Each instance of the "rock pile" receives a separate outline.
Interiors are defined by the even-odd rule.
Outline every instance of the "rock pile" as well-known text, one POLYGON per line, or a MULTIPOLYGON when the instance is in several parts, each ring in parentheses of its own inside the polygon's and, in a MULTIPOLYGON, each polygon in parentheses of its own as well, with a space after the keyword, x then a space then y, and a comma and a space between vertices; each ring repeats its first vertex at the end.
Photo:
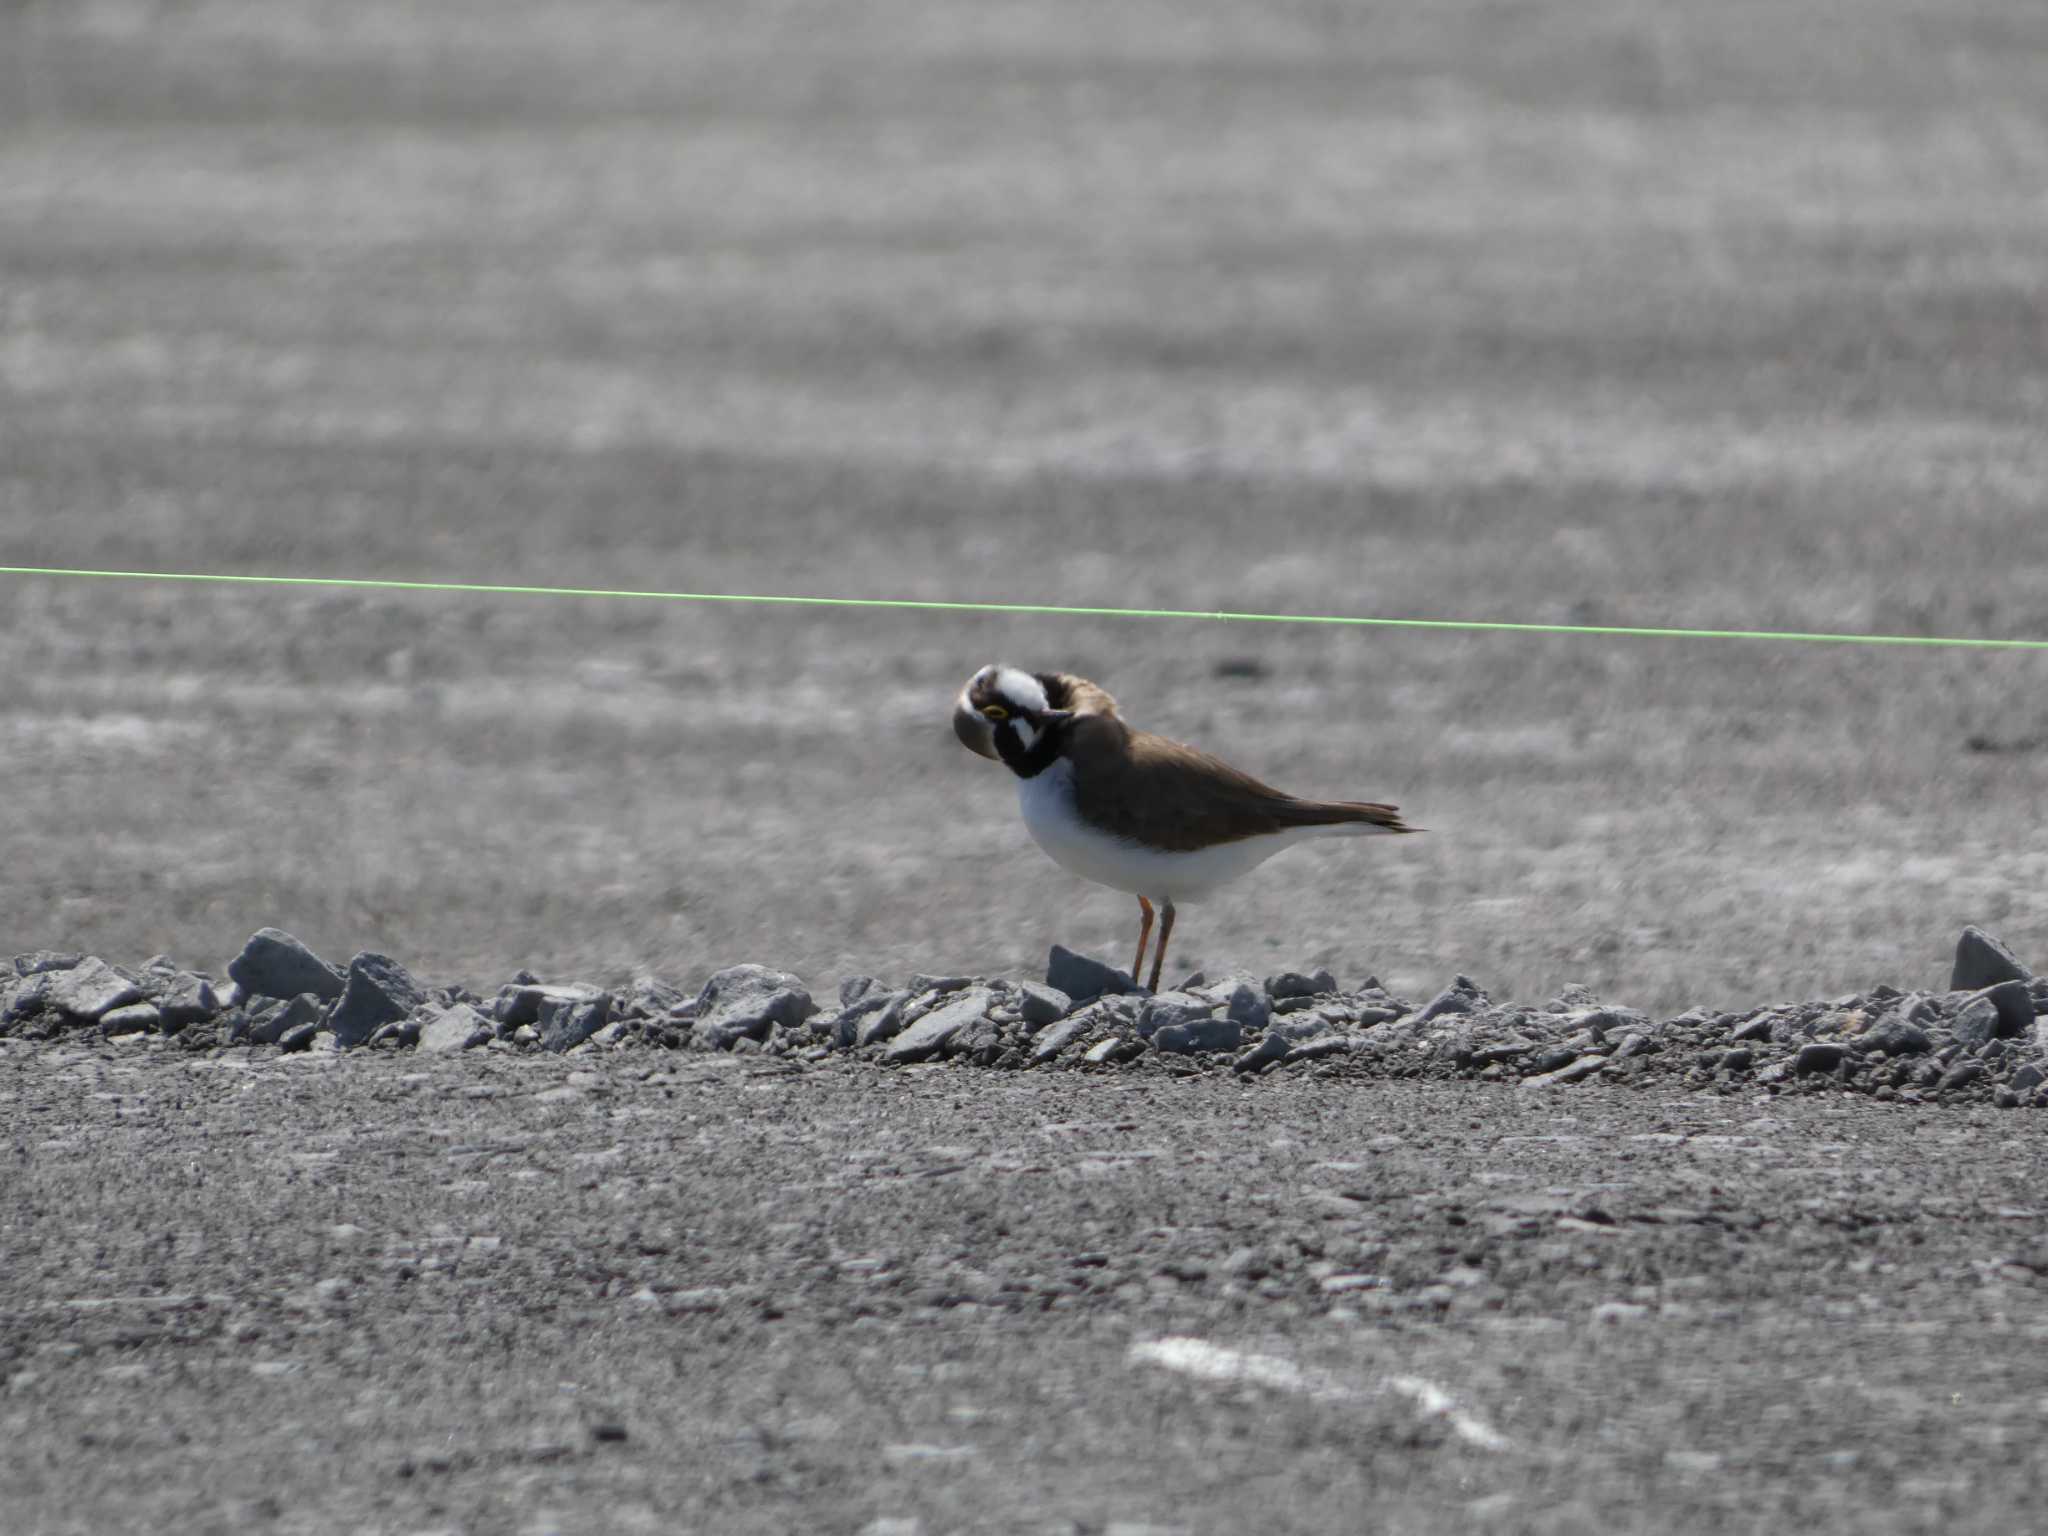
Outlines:
POLYGON ((391 957, 367 952, 336 968, 287 933, 266 927, 228 964, 225 983, 158 957, 131 971, 93 956, 45 951, 18 956, 0 976, 0 1038, 35 1040, 83 1030, 109 1037, 158 1036, 187 1049, 582 1051, 647 1047, 747 1052, 814 1062, 842 1053, 893 1065, 948 1059, 996 1069, 1149 1067, 1178 1074, 1227 1071, 1247 1077, 1299 1068, 1330 1076, 1493 1079, 1539 1090, 1590 1082, 1670 1081, 1726 1090, 1809 1091, 1844 1088, 1902 1102, 1989 1100, 2005 1107, 2048 1107, 2048 986, 1988 933, 1965 930, 1945 989, 1910 991, 1884 984, 1852 996, 1723 1012, 1699 1007, 1661 1021, 1572 987, 1540 1006, 1496 1002, 1464 975, 1421 1003, 1394 995, 1375 978, 1345 989, 1329 972, 1197 975, 1155 996, 1112 967, 1055 946, 1044 982, 917 974, 898 986, 859 976, 841 984, 836 1006, 821 1006, 797 976, 755 964, 718 970, 694 996, 652 977, 620 990, 544 982, 524 971, 488 998, 459 987, 426 987, 391 957))

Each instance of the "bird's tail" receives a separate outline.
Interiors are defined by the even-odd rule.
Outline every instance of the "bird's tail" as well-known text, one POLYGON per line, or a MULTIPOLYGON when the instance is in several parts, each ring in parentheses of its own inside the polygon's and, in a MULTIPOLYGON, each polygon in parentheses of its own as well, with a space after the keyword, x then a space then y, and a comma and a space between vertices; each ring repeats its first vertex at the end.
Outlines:
POLYGON ((1394 805, 1365 802, 1325 802, 1305 800, 1294 802, 1286 818, 1295 825, 1341 835, 1405 834, 1425 830, 1406 824, 1394 805))

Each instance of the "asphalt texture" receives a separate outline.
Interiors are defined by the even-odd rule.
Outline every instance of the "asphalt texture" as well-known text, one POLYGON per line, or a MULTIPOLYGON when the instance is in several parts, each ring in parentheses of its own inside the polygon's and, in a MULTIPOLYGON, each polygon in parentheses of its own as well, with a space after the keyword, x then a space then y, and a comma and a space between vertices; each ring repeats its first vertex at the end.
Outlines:
POLYGON ((989 1073, 960 1060, 907 1068, 704 1053, 185 1052, 158 1038, 0 1043, 0 1528, 8 1532, 564 1531, 1197 1533, 1255 1531, 2024 1531, 2048 1494, 2043 1139, 2032 1114, 1824 1093, 1690 1092, 1662 1078, 1565 1086, 1362 1079, 1329 1069, 1256 1077, 1132 1068, 989 1073))

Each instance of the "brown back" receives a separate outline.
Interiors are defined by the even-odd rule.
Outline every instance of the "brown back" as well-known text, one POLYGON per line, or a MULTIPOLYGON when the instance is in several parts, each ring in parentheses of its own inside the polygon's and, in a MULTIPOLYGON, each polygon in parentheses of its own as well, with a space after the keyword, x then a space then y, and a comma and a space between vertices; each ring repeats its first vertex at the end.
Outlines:
POLYGON ((1191 851, 1208 845, 1309 826, 1367 823, 1395 832, 1409 832, 1394 806, 1376 803, 1307 801, 1277 790, 1208 754, 1160 736, 1133 730, 1112 713, 1078 716, 1069 728, 1066 755, 1073 761, 1077 811, 1088 820, 1115 833, 1169 851, 1191 851))

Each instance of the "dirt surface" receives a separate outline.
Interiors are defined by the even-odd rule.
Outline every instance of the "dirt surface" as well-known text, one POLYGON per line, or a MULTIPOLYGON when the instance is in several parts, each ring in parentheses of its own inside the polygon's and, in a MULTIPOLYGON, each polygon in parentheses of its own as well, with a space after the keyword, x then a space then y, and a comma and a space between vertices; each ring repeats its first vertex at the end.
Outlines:
MULTIPOLYGON (((2048 635, 2047 9, 2036 0, 1524 0, 1100 3, 695 5, 645 0, 18 0, 0 5, 0 563, 1478 620, 2032 637, 2048 635)), ((1181 917, 1175 959, 1186 966, 1324 964, 1423 996, 1462 970, 1506 996, 1543 997, 1574 981, 1651 1011, 1824 996, 1921 975, 1970 922, 2037 949, 2048 935, 2048 693, 2038 655, 259 589, 7 578, 0 586, 0 775, 8 792, 0 954, 49 945, 217 964, 260 922, 279 922, 325 953, 383 950, 435 981, 534 968, 615 985, 647 966, 696 986, 715 963, 772 958, 821 986, 854 970, 1023 973, 1053 944, 1129 954, 1135 904, 1066 876, 1029 842, 1007 772, 964 754, 945 725, 956 689, 990 660, 1077 671, 1109 686, 1131 718, 1301 794, 1395 802, 1429 837, 1298 849, 1181 917)))
MULTIPOLYGON (((2048 632, 2046 9, 2035 0, 1224 3, 696 6, 640 0, 23 0, 0 4, 0 558, 9 564, 1550 622, 2037 638, 2048 632)), ((1801 1086, 1698 1092, 1667 1052, 1553 1088, 1278 1073, 981 1069, 712 1053, 206 1052, 68 1031, 0 1041, 0 1532, 649 1532, 2018 1531, 2039 1524, 2048 1402, 2040 1130, 1966 1083, 1919 1107, 1801 1086)), ((1133 904, 1069 879, 1028 843, 1007 774, 963 754, 944 723, 959 682, 996 658, 1079 671, 1111 686, 1131 717, 1302 793, 1398 801, 1429 837, 1298 851, 1181 920, 1177 967, 1322 965, 1425 999, 1462 971, 1509 999, 1585 984, 1650 1016, 1940 983, 1958 931, 1982 923, 2037 958, 2048 930, 2048 694, 2036 656, 275 590, 10 578, 0 594, 0 956, 47 946, 220 967, 259 923, 279 922, 327 955, 397 955, 428 984, 536 971, 622 989, 647 969, 691 992, 723 964, 774 956, 825 995, 851 973, 1031 975, 1051 944, 1128 955, 1133 904)))
POLYGON ((2023 1530, 2043 1496, 2042 1145, 2024 1116, 1822 1097, 1690 1097, 1663 1089, 1257 1079, 776 1062, 745 1056, 180 1053, 174 1045, 1 1042, 0 1504, 9 1533, 245 1530, 1077 1532, 2023 1530))

